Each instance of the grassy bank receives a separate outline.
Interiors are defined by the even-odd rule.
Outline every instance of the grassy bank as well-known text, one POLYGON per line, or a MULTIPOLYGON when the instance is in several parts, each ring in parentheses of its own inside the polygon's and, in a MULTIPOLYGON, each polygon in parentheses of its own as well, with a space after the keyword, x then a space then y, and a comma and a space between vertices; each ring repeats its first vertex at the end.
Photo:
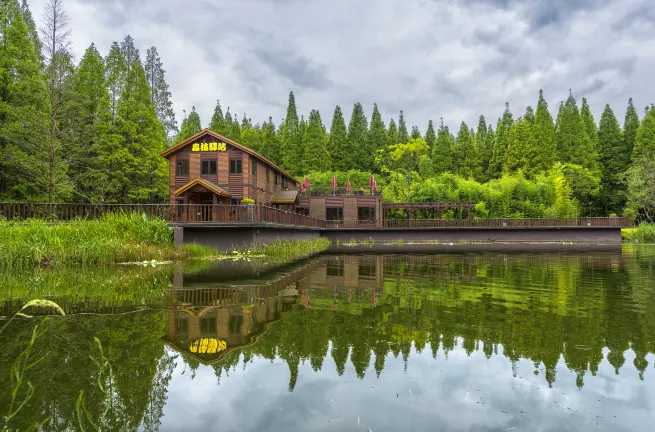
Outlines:
POLYGON ((622 229, 622 233, 624 241, 628 242, 651 243, 655 243, 655 224, 650 224, 643 222, 636 227, 632 228, 628 228, 622 229))
POLYGON ((58 224, 53 224, 38 220, 14 222, 0 220, 0 268, 26 268, 36 266, 61 266, 79 264, 105 264, 151 260, 170 260, 206 256, 212 253, 212 249, 198 245, 186 245, 181 248, 175 248, 172 239, 172 232, 165 221, 160 219, 149 219, 143 216, 133 214, 129 215, 109 215, 96 220, 81 220, 58 224))
POLYGON ((312 240, 302 240, 292 241, 279 239, 272 243, 266 244, 260 244, 250 249, 238 249, 227 255, 227 257, 236 258, 265 258, 276 263, 284 263, 309 257, 328 249, 331 243, 327 238, 320 237, 312 240))

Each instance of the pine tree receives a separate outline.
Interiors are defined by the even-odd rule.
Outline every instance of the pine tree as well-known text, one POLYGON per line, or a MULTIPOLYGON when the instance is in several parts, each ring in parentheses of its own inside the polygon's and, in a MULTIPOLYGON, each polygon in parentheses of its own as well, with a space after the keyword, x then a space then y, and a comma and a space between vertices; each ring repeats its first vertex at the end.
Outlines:
POLYGON ((146 75, 151 91, 151 100, 155 107, 159 121, 164 129, 166 135, 169 140, 173 139, 178 130, 172 103, 168 84, 165 79, 165 71, 163 68, 163 64, 155 47, 153 46, 147 50, 145 65, 144 66, 146 75))
POLYGON ((471 135, 470 130, 466 123, 462 122, 460 126, 460 129, 455 140, 455 145, 453 149, 453 169, 461 176, 467 178, 473 178, 476 170, 477 162, 477 153, 474 139, 471 135))
POLYGON ((118 115, 118 105, 125 83, 126 67, 123 56, 121 52, 119 44, 114 41, 105 61, 105 69, 107 84, 110 96, 110 105, 112 117, 114 122, 118 115))
POLYGON ((637 112, 633 104, 633 102, 631 97, 628 102, 628 107, 625 116, 623 129, 624 133, 624 141, 625 139, 624 147, 628 154, 632 155, 634 147, 637 131, 640 125, 640 120, 637 112))
POLYGON ((482 114, 479 118, 477 129, 475 136, 477 156, 478 158, 476 166, 475 179, 479 181, 487 181, 487 172, 492 152, 492 147, 487 147, 487 136, 488 130, 485 118, 482 114))
POLYGON ((418 139, 422 139, 422 137, 419 129, 418 126, 414 126, 413 125, 412 130, 410 137, 411 140, 418 139))
POLYGON ((376 151, 386 148, 388 139, 385 125, 378 109, 377 104, 374 104, 373 113, 371 118, 370 129, 367 135, 366 144, 360 163, 360 170, 365 171, 372 171, 374 167, 374 162, 376 151))
POLYGON ((599 207, 601 207, 605 215, 612 213, 619 214, 624 206, 626 199, 626 191, 622 179, 630 164, 630 155, 625 148, 625 141, 619 123, 608 103, 601 116, 598 135, 599 137, 601 176, 601 189, 599 207))
POLYGON ((538 152, 532 162, 536 164, 535 171, 544 170, 549 170, 555 162, 557 157, 557 145, 555 124, 549 111, 547 103, 543 95, 543 90, 540 90, 535 118, 533 131, 535 142, 538 152))
POLYGON ((263 138, 260 124, 252 125, 248 118, 244 124, 242 119, 241 137, 239 143, 261 154, 263 147, 263 138))
POLYGON ((650 109, 646 114, 641 123, 636 135, 632 158, 635 163, 644 158, 655 159, 655 110, 650 109))
POLYGON ((23 200, 28 199, 43 200, 48 184, 47 151, 48 125, 50 114, 46 84, 40 68, 40 56, 36 49, 39 45, 33 30, 26 24, 17 0, 2 0, 0 5, 0 196, 4 199, 23 200))
POLYGON ((543 167, 535 164, 534 161, 537 157, 539 150, 537 147, 533 131, 533 124, 530 120, 529 111, 528 117, 518 118, 510 131, 509 141, 506 156, 506 161, 504 167, 503 172, 513 174, 520 169, 527 177, 532 177, 543 170, 543 167))
POLYGON ((241 136, 241 125, 238 119, 236 113, 233 117, 233 120, 231 126, 230 137, 235 141, 240 142, 242 137, 241 136))
POLYGON ((492 151, 492 157, 489 165, 488 174, 489 178, 499 178, 503 172, 503 168, 506 158, 506 154, 510 138, 510 132, 514 122, 512 114, 510 111, 509 103, 506 103, 504 112, 502 118, 499 119, 496 130, 494 144, 492 151))
POLYGON ((366 150, 366 143, 368 131, 368 123, 361 104, 358 102, 354 105, 348 129, 348 144, 349 152, 346 166, 347 170, 359 168, 359 161, 366 150))
POLYGON ((294 93, 290 92, 288 100, 288 104, 286 116, 282 128, 281 140, 282 162, 282 167, 290 171, 295 174, 300 174, 303 154, 301 143, 302 138, 299 131, 299 118, 297 112, 294 93))
POLYGON ((261 150, 263 155, 273 162, 279 165, 281 162, 281 157, 280 142, 271 116, 268 121, 262 125, 262 148, 261 150))
POLYGON ((174 139, 174 143, 178 143, 202 131, 202 127, 200 118, 194 106, 191 112, 188 116, 184 118, 179 132, 174 139))
POLYGON ((221 105, 220 104, 220 100, 217 100, 213 115, 210 122, 209 129, 219 134, 227 137, 228 131, 227 123, 222 111, 221 105))
POLYGON ((437 138, 434 146, 432 150, 432 161, 435 174, 441 174, 447 172, 453 172, 453 138, 447 126, 445 126, 442 117, 440 126, 437 132, 437 138))
POLYGON ((588 104, 586 98, 582 98, 582 102, 581 115, 584 126, 585 132, 588 138, 589 155, 593 160, 588 163, 587 167, 593 170, 598 169, 599 145, 598 129, 588 104))
POLYGON ((407 127, 404 118, 404 114, 402 110, 401 110, 399 115, 398 128, 398 143, 400 143, 404 144, 408 143, 410 139, 407 127))
POLYGON ((399 143, 398 138, 398 129, 395 122, 393 118, 391 118, 389 123, 389 127, 387 133, 388 140, 387 145, 387 147, 399 143))
POLYGON ((224 136, 230 139, 234 139, 232 136, 232 128, 233 120, 232 116, 230 112, 230 108, 229 106, 225 115, 225 132, 224 136))
POLYGON ((327 147, 329 139, 318 110, 312 110, 310 113, 309 122, 304 132, 303 142, 304 152, 303 171, 306 173, 310 171, 328 171, 330 168, 330 160, 327 147))
POLYGON ((588 137, 585 127, 584 121, 577 106, 575 99, 571 93, 565 104, 561 106, 557 121, 557 129, 556 131, 559 160, 565 163, 570 163, 582 166, 591 170, 595 170, 597 157, 593 150, 591 142, 588 137))
POLYGON ((432 120, 429 120, 428 127, 426 131, 425 140, 429 147, 430 151, 432 150, 435 144, 436 140, 436 133, 434 129, 433 122, 432 120))

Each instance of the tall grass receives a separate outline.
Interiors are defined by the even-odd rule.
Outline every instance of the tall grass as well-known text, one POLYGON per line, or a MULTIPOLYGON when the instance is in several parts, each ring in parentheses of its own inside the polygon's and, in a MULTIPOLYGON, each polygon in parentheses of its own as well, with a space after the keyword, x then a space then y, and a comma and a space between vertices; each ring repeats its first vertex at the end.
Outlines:
POLYGON ((272 243, 256 245, 247 252, 250 254, 259 255, 263 255, 277 261, 283 261, 285 262, 305 258, 324 251, 330 246, 331 242, 327 238, 319 237, 320 238, 309 240, 286 240, 278 239, 272 243))
POLYGON ((74 220, 70 222, 57 224, 36 220, 16 222, 0 220, 0 268, 27 268, 35 266, 57 266, 77 264, 102 264, 151 260, 163 260, 203 255, 211 251, 207 248, 194 246, 175 249, 172 239, 172 231, 164 219, 149 219, 145 215, 129 214, 110 214, 96 220, 74 220))
POLYGON ((644 222, 634 228, 628 228, 622 230, 623 239, 632 242, 637 241, 641 243, 655 243, 655 224, 651 224, 644 222))

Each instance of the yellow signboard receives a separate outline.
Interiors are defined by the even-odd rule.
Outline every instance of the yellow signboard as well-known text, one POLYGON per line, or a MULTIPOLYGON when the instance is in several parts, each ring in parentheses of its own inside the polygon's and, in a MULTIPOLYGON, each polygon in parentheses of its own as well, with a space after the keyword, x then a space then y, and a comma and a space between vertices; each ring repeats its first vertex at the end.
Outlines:
POLYGON ((203 339, 198 339, 191 343, 190 348, 190 352, 194 353, 205 354, 213 354, 226 350, 226 342, 215 338, 201 338, 203 339))
POLYGON ((225 151, 226 151, 226 143, 216 142, 212 142, 208 143, 196 143, 192 144, 192 152, 225 151))

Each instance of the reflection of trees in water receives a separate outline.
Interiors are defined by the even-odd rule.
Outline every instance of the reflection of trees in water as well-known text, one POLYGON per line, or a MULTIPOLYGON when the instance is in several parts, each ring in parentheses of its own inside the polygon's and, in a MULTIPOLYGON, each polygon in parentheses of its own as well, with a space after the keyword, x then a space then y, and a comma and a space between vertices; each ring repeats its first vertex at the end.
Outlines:
MULTIPOLYGON (((76 402, 80 391, 84 391, 86 407, 94 418, 98 419, 106 406, 110 406, 109 413, 102 423, 103 430, 157 430, 166 400, 166 392, 175 364, 175 358, 168 354, 160 340, 165 331, 165 314, 158 312, 142 312, 131 314, 108 316, 69 316, 49 319, 43 324, 47 329, 46 334, 37 341, 33 351, 34 359, 45 357, 38 367, 30 371, 28 378, 37 390, 28 405, 12 425, 15 429, 24 430, 36 422, 51 417, 42 430, 77 430, 76 402), (94 352, 94 335, 101 340, 106 356, 112 364, 113 374, 107 385, 108 394, 100 394, 95 383, 98 369, 88 356, 94 352)), ((24 349, 35 321, 15 321, 3 332, 0 354, 0 363, 3 371, 8 371, 13 359, 24 349)), ((9 373, 1 373, 0 378, 0 406, 6 407, 10 388, 9 373)))
MULTIPOLYGON (((310 308, 299 307, 269 329, 258 343, 241 351, 251 357, 280 358, 287 362, 291 376, 289 388, 293 390, 298 378, 298 368, 301 363, 310 363, 315 370, 321 369, 325 356, 331 355, 336 365, 336 373, 342 375, 349 360, 359 378, 365 377, 371 363, 377 375, 383 372, 385 358, 389 353, 409 363, 412 345, 418 352, 429 348, 435 357, 440 347, 446 355, 459 346, 469 355, 480 350, 488 357, 501 353, 515 364, 521 358, 533 360, 536 373, 542 373, 550 386, 555 382, 557 362, 562 358, 568 368, 577 374, 577 386, 583 386, 586 373, 595 375, 604 356, 603 349, 608 348, 607 359, 617 373, 625 364, 625 352, 631 348, 636 356, 633 365, 642 379, 647 365, 646 355, 655 351, 655 294, 652 289, 653 265, 636 264, 632 259, 615 255, 583 256, 493 256, 471 256, 394 259, 384 263, 384 289, 375 308, 370 305, 371 292, 359 290, 347 304, 347 289, 336 287, 339 311, 332 311, 336 291, 313 285, 310 308)), ((239 351, 214 367, 218 377, 239 364, 239 351)))

